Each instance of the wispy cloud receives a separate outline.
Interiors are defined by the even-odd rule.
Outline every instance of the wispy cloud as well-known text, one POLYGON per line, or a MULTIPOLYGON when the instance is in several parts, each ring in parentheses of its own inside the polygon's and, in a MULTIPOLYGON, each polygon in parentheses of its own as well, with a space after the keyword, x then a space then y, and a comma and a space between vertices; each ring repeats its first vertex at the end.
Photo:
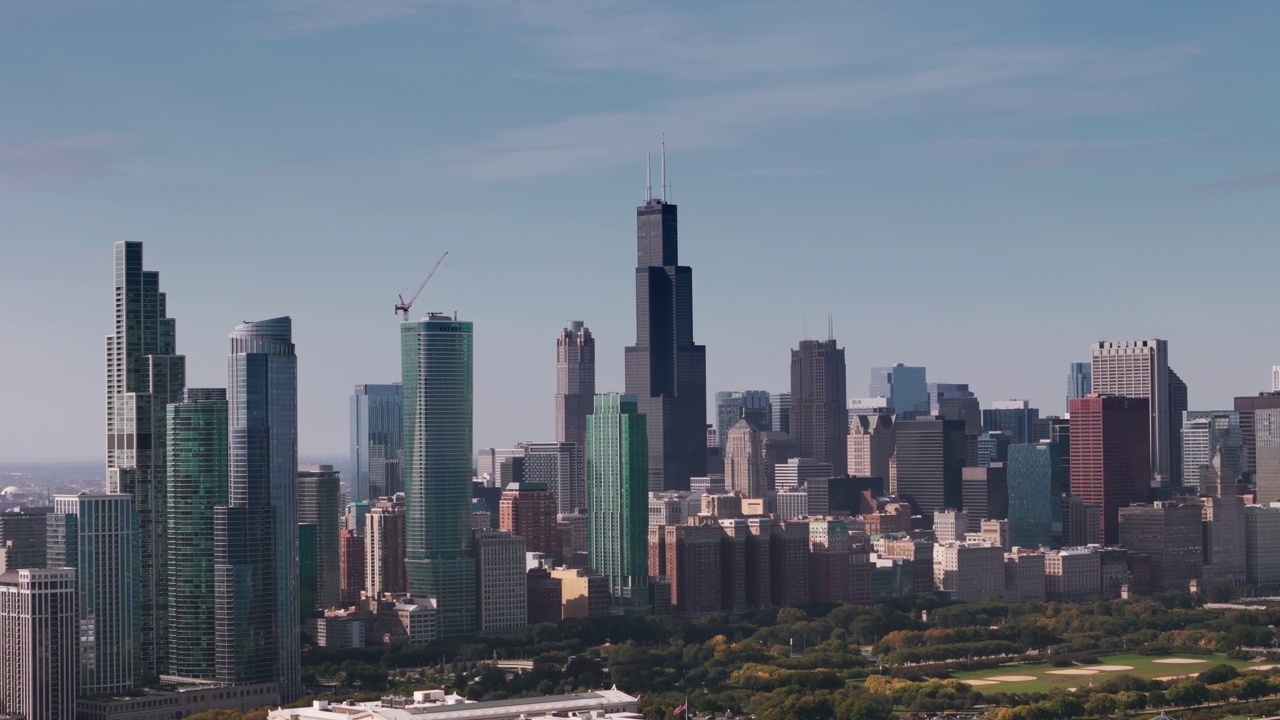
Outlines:
POLYGON ((105 175, 113 172, 113 158, 111 148, 124 140, 124 135, 107 133, 63 137, 23 143, 0 145, 0 189, 17 190, 35 189, 57 183, 81 178, 105 175))
POLYGON ((1280 171, 1227 179, 1180 189, 1176 193, 1182 195, 1218 195, 1249 191, 1258 189, 1280 187, 1280 171))

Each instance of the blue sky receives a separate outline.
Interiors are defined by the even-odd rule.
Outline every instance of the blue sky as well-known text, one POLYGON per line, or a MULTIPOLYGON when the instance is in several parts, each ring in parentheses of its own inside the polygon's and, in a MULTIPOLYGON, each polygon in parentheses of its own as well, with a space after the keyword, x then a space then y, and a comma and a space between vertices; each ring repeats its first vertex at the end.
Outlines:
POLYGON ((634 340, 634 207, 642 197, 645 154, 667 139, 673 200, 681 206, 681 261, 694 267, 696 337, 708 347, 709 389, 786 388, 789 354, 806 320, 822 336, 829 311, 848 357, 850 394, 863 395, 871 365, 925 364, 933 381, 969 382, 983 401, 1028 397, 1046 412, 1061 411, 1068 362, 1086 359, 1091 340, 1164 337, 1196 409, 1227 406, 1232 396, 1267 389, 1270 366, 1280 362, 1274 273, 1280 265, 1280 8, 1271 3, 833 3, 331 0, 48 2, 9 0, 0 7, 0 324, 4 411, 0 416, 0 459, 89 458, 102 455, 104 337, 111 328, 111 243, 144 240, 148 267, 160 271, 193 385, 225 385, 226 334, 239 321, 292 314, 300 359, 300 444, 303 454, 345 454, 347 396, 355 383, 393 381, 399 376, 395 295, 417 283, 444 249, 451 254, 415 308, 453 311, 477 323, 476 446, 483 447, 552 436, 555 334, 568 318, 584 319, 598 339, 600 389, 622 388, 622 348, 634 340))

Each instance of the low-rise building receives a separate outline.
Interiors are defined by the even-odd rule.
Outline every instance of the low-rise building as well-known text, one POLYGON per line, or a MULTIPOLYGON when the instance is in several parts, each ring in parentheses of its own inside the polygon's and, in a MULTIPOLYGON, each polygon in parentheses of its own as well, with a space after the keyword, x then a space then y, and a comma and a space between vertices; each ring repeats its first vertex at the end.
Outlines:
POLYGON ((1094 548, 1066 548, 1045 553, 1046 592, 1049 600, 1067 602, 1082 602, 1101 596, 1101 558, 1094 548))
POLYGON ((948 542, 936 544, 934 551, 934 589, 950 594, 954 599, 965 602, 975 602, 991 596, 1002 596, 1004 592, 1004 547, 987 543, 948 542))

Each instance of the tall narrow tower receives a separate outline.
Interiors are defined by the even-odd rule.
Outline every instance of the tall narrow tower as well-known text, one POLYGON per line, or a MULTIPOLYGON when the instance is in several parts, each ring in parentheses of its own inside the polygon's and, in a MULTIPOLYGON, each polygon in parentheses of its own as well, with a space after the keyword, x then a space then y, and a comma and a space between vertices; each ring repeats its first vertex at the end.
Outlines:
POLYGON ((437 604, 439 635, 445 637, 476 632, 475 581, 470 514, 473 424, 473 324, 430 312, 423 320, 401 322, 403 410, 404 443, 403 450, 407 524, 407 558, 405 563, 410 593, 419 598, 433 598, 437 604))
POLYGON ((233 683, 279 681, 282 702, 291 702, 301 696, 298 589, 297 516, 297 366, 289 316, 238 325, 230 335, 228 366, 229 506, 215 509, 215 623, 218 681, 233 683))
POLYGON ((823 341, 805 339, 800 341, 798 349, 791 351, 791 395, 790 424, 799 457, 813 458, 831 465, 834 470, 841 471, 847 467, 847 438, 849 430, 847 404, 845 350, 838 347, 834 338, 823 341))
POLYGON ((1172 443, 1176 436, 1170 429, 1171 392, 1167 341, 1159 339, 1115 342, 1103 341, 1093 343, 1091 350, 1091 387, 1094 394, 1148 399, 1150 472, 1159 476, 1165 485, 1174 484, 1182 478, 1170 475, 1174 469, 1172 443))
POLYGON ((158 272, 143 270, 143 245, 138 242, 119 242, 114 245, 115 302, 114 306, 115 332, 107 337, 107 396, 106 461, 108 493, 131 495, 140 519, 140 673, 145 676, 158 674, 166 669, 168 603, 166 581, 166 404, 180 401, 185 383, 185 357, 176 354, 175 321, 167 316, 165 294, 159 291, 158 272))
POLYGON ((647 191, 645 203, 637 208, 636 344, 625 349, 625 392, 636 396, 639 412, 647 418, 649 490, 653 491, 689 489, 690 478, 706 474, 706 372, 705 347, 695 344, 693 336, 693 300, 691 267, 678 265, 677 206, 667 202, 664 151, 662 199, 654 199, 647 191))
POLYGON ((568 323, 557 338, 556 442, 562 443, 575 443, 585 458, 586 417, 592 413, 595 390, 595 343, 590 331, 583 322, 574 320, 568 323))
POLYGON ((647 450, 646 418, 638 412, 635 397, 613 393, 597 395, 594 410, 588 422, 589 469, 588 492, 589 566, 608 579, 613 603, 625 612, 644 612, 648 607, 647 507, 647 479, 652 478, 646 467, 650 454, 647 450))

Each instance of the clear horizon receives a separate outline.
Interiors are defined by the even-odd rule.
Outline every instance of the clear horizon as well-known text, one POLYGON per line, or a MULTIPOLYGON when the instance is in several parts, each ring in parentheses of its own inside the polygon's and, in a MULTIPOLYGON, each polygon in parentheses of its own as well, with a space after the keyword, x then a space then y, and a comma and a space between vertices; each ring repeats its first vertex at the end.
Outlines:
POLYGON ((104 453, 105 337, 112 329, 112 243, 144 241, 146 269, 158 271, 192 386, 225 386, 227 335, 240 321, 291 315, 299 359, 300 455, 342 457, 347 453, 347 401, 354 385, 399 380, 396 294, 414 289, 443 250, 451 253, 413 308, 454 312, 476 324, 475 449, 553 437, 556 335, 567 320, 584 320, 597 340, 599 392, 622 389, 622 348, 634 341, 634 213, 645 188, 645 156, 666 140, 672 198, 680 209, 680 262, 693 267, 695 340, 707 347, 709 422, 716 390, 787 390, 789 355, 806 323, 823 338, 829 311, 847 358, 849 396, 864 396, 871 366, 925 365, 930 382, 968 382, 982 403, 1025 397, 1045 414, 1062 412, 1069 363, 1087 360, 1091 341, 1165 338, 1194 410, 1228 408, 1232 397, 1267 390, 1280 350, 1274 324, 1274 268, 1280 265, 1280 90, 1271 78, 1280 63, 1280 8, 1260 1, 1218 6, 1179 2, 1096 6, 999 2, 984 6, 821 4, 783 10, 766 3, 453 3, 409 0, 58 4, 20 0, 0 6, 0 59, 12 70, 0 79, 0 233, 7 251, 0 267, 0 377, 6 378, 0 461, 95 461, 104 453))

